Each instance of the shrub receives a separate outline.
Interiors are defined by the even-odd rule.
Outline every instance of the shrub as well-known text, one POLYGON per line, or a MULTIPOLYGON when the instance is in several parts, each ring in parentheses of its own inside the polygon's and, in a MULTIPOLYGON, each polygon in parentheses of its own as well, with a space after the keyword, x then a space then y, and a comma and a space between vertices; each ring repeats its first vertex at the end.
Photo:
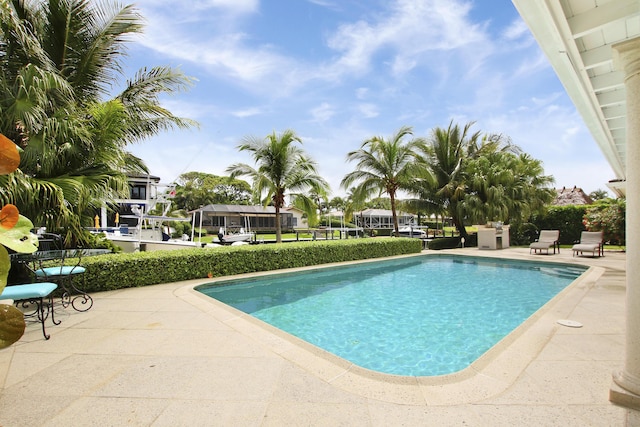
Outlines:
MULTIPOLYGON (((428 243, 428 249, 434 250, 451 249, 457 248, 461 247, 461 242, 460 237, 446 237, 444 238, 440 238, 432 240, 428 243)), ((465 246, 474 246, 471 244, 467 245, 467 243, 465 240, 465 246)), ((477 237, 475 244, 477 247, 477 237)))
POLYGON ((183 236, 185 234, 189 236, 191 235, 191 230, 192 228, 190 223, 189 222, 177 221, 172 221, 171 224, 171 228, 173 228, 172 237, 175 238, 179 238, 183 236))
POLYGON ((555 229, 560 230, 560 244, 572 244, 579 240, 581 232, 586 230, 583 224, 583 218, 587 209, 587 205, 569 205, 567 206, 552 206, 543 215, 535 215, 531 221, 539 230, 548 229, 555 229))
POLYGON ((420 253, 423 244, 419 239, 399 238, 397 239, 358 239, 303 242, 280 244, 184 249, 180 250, 103 255, 81 259, 86 272, 78 278, 78 286, 89 292, 103 291, 204 278, 315 265, 415 253, 420 253))
POLYGON ((514 223, 510 224, 510 246, 527 246, 538 238, 539 234, 539 230, 536 225, 528 222, 523 223, 514 223))
POLYGON ((590 231, 603 231, 604 240, 612 244, 625 245, 625 226, 626 203, 625 199, 609 200, 600 201, 587 209, 583 219, 584 226, 590 231))

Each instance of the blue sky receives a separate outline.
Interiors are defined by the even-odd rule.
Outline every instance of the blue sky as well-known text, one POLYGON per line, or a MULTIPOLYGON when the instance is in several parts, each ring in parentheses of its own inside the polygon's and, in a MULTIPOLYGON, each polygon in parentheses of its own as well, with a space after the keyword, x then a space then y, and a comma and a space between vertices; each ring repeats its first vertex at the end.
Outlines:
POLYGON ((168 132, 131 147, 131 151, 146 161, 151 173, 167 184, 184 172, 195 171, 224 175, 226 167, 237 162, 253 163, 248 155, 235 149, 245 136, 262 136, 292 128, 303 140, 302 148, 318 162, 320 174, 330 183, 333 197, 346 194, 339 186, 341 179, 354 168, 345 157, 372 136, 391 136, 404 124, 412 127, 416 136, 427 137, 433 127, 446 127, 451 120, 462 125, 475 120, 474 130, 507 135, 526 152, 543 162, 545 173, 555 177, 557 187, 581 187, 587 192, 606 188, 606 181, 616 178, 538 46, 509 0, 193 0, 181 8, 169 0, 138 0, 136 4, 146 23, 145 32, 131 43, 125 65, 129 78, 142 66, 171 65, 198 80, 190 91, 162 99, 164 105, 177 115, 197 120, 202 126, 197 130, 168 132))

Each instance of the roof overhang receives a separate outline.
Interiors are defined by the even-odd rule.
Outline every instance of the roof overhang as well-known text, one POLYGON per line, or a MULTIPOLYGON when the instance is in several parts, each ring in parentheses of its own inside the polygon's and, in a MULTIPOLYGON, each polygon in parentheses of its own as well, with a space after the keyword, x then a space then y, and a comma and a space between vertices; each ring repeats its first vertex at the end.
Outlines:
POLYGON ((615 174, 615 178, 608 185, 617 195, 624 195, 626 175, 626 96, 622 72, 614 68, 612 45, 640 36, 640 0, 511 0, 547 57, 576 108, 615 174))

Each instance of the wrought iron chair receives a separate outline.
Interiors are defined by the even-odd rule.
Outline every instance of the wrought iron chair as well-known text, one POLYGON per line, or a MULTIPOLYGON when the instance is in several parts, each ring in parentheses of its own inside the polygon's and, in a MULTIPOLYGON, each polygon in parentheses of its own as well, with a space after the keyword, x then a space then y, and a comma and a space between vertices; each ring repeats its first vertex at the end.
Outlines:
POLYGON ((45 325, 45 320, 51 315, 53 325, 58 325, 62 322, 56 321, 53 306, 53 292, 59 285, 49 282, 32 283, 6 286, 0 295, 0 299, 8 299, 13 301, 15 305, 23 311, 25 319, 32 318, 36 318, 41 324, 42 332, 45 339, 48 340, 51 336, 46 332, 45 325))
POLYGON ((70 305, 77 311, 85 312, 93 306, 93 298, 83 290, 77 287, 73 278, 85 272, 85 268, 80 265, 83 253, 83 249, 74 249, 70 250, 64 249, 62 237, 51 233, 40 233, 39 238, 39 250, 34 253, 19 257, 17 262, 23 262, 34 275, 39 282, 52 282, 58 284, 62 290, 61 302, 64 308, 70 305), (73 263, 67 261, 74 258, 73 263))

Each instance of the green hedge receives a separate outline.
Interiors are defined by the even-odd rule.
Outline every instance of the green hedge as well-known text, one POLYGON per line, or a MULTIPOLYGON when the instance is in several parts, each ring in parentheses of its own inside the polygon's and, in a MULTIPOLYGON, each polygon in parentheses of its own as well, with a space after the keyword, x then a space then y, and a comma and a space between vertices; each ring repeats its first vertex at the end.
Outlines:
POLYGON ((580 240, 581 232, 585 230, 583 219, 588 205, 568 205, 566 206, 552 206, 542 215, 534 215, 531 221, 539 230, 555 229, 560 230, 560 244, 572 244, 580 240))
MULTIPOLYGON (((443 238, 439 238, 429 241, 428 245, 428 249, 433 250, 452 249, 461 247, 461 237, 445 237, 443 238)), ((476 240, 476 247, 477 245, 477 238, 476 240)), ((466 243, 465 241, 465 246, 467 246, 466 243)))
MULTIPOLYGON (((423 247, 420 239, 398 238, 396 239, 354 239, 243 246, 232 246, 215 248, 189 249, 166 251, 112 254, 83 258, 81 264, 87 271, 77 279, 77 285, 89 292, 103 291, 131 287, 136 287, 194 279, 307 266, 338 262, 384 257, 406 254, 419 253, 423 247)), ((68 264, 73 264, 73 260, 69 260, 68 264)))

